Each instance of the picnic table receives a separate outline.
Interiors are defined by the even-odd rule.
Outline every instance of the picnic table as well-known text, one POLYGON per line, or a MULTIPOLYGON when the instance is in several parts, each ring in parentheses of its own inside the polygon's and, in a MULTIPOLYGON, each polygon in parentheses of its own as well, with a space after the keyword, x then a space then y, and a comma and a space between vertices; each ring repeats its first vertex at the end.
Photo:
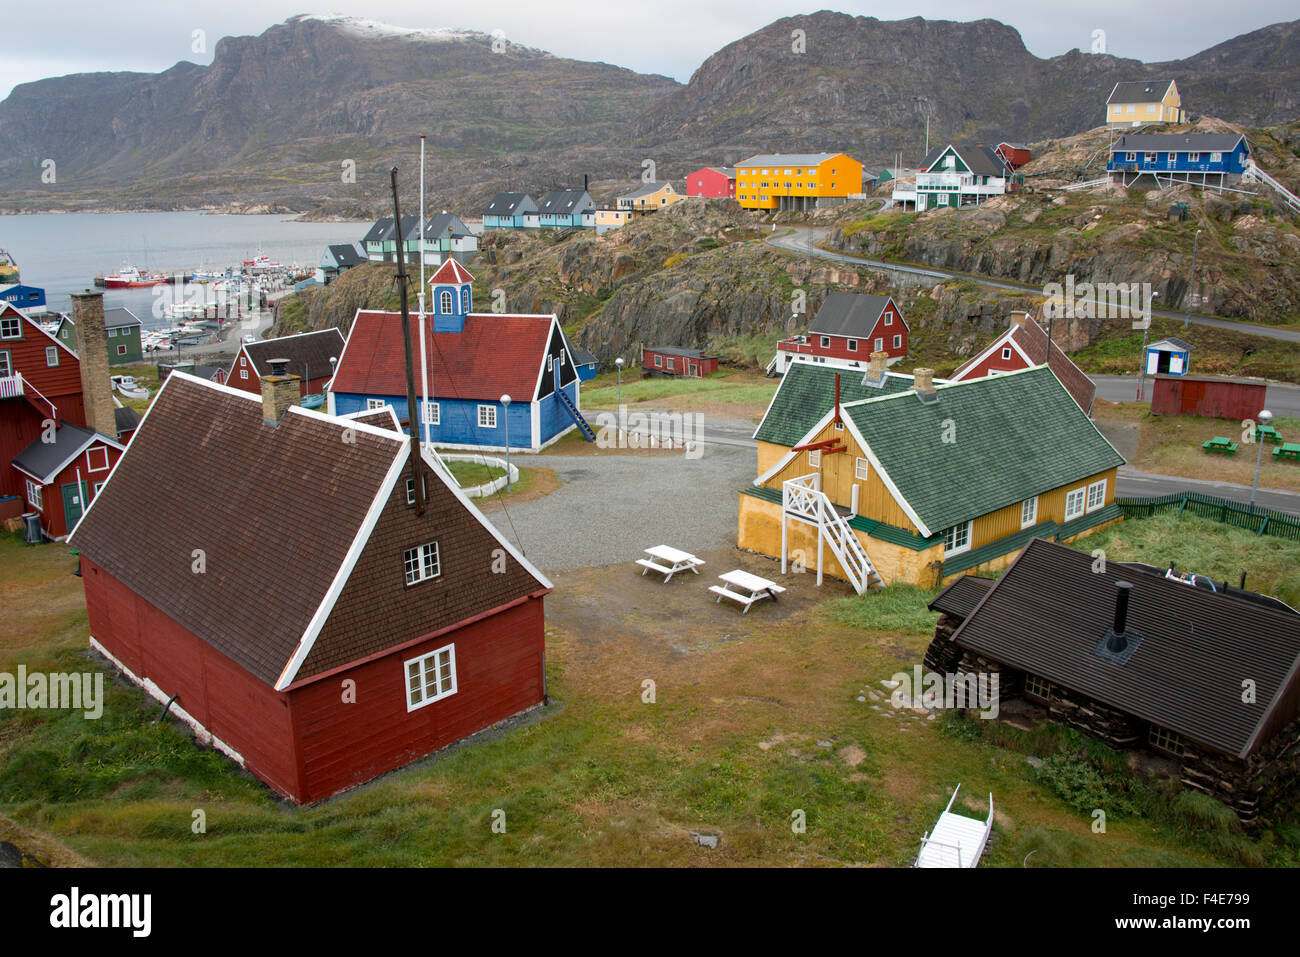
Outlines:
POLYGON ((786 591, 784 587, 759 576, 737 569, 719 576, 724 585, 713 585, 708 589, 719 597, 715 600, 719 603, 724 596, 745 605, 742 613, 746 613, 752 604, 764 598, 776 599, 777 594, 786 591))
POLYGON ((1281 433, 1274 426, 1263 426, 1256 429, 1255 437, 1256 441, 1262 441, 1266 439, 1272 442, 1275 446, 1281 444, 1283 440, 1281 433))
POLYGON ((689 553, 664 545, 659 545, 644 550, 650 559, 637 559, 636 564, 643 566, 643 577, 650 569, 666 575, 665 583, 671 580, 672 576, 681 571, 690 570, 699 575, 698 568, 706 562, 689 553))
POLYGON ((1217 436, 1201 444, 1206 453, 1214 451, 1221 452, 1230 456, 1234 455, 1238 447, 1237 443, 1233 442, 1227 437, 1217 436))
POLYGON ((1300 443, 1283 443, 1280 447, 1273 450, 1273 456, 1279 460, 1283 458, 1291 458, 1300 460, 1300 443))

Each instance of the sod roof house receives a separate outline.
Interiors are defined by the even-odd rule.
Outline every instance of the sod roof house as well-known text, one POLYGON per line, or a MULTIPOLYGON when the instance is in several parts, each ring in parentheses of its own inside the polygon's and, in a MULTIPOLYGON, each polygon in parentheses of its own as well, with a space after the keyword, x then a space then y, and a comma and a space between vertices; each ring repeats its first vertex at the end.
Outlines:
POLYGON ((933 383, 928 369, 911 377, 887 371, 883 354, 876 353, 866 376, 802 363, 790 367, 758 428, 758 475, 740 496, 739 547, 786 560, 796 550, 802 565, 849 581, 859 590, 896 581, 932 586, 962 571, 1003 567, 1031 536, 1051 536, 1067 541, 1121 517, 1113 502, 1116 470, 1124 462, 1047 366, 956 383, 933 383))
POLYGON ((543 701, 544 598, 551 585, 438 470, 425 451, 413 478, 410 439, 382 421, 338 418, 292 405, 299 393, 295 376, 265 376, 262 397, 173 371, 99 496, 93 501, 70 541, 79 550, 93 647, 210 742, 278 792, 298 802, 315 801, 425 755, 543 701), (161 537, 156 515, 175 516, 161 537))
MULTIPOLYGON (((1028 315, 1023 315, 983 350, 958 367, 948 379, 954 382, 991 375, 995 375, 1043 364, 1047 357, 1048 333, 1028 315)), ((1053 372, 1084 411, 1090 414, 1096 391, 1095 383, 1053 341, 1049 364, 1053 372)))
POLYGON ((1117 748, 1148 747, 1179 764, 1178 780, 1227 802, 1247 821, 1293 790, 1300 768, 1300 614, 1277 600, 1225 585, 1213 592, 1172 578, 1149 566, 1112 562, 1099 569, 1092 554, 1040 539, 1031 540, 997 582, 961 577, 930 605, 943 613, 925 661, 937 672, 998 672, 1001 699, 1023 697, 1045 709, 1050 717, 1094 734, 1117 748))

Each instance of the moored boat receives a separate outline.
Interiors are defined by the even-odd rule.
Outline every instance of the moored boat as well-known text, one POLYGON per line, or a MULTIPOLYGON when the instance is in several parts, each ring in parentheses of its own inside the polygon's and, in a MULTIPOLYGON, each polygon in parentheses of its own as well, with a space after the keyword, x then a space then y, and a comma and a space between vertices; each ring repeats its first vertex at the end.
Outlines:
POLYGON ((150 393, 148 389, 135 381, 134 377, 126 375, 118 375, 110 377, 113 386, 123 397, 135 399, 147 399, 150 393))
POLYGON ((117 273, 105 276, 103 284, 108 288, 133 288, 150 287, 170 282, 167 276, 155 273, 146 273, 133 266, 126 266, 117 273))

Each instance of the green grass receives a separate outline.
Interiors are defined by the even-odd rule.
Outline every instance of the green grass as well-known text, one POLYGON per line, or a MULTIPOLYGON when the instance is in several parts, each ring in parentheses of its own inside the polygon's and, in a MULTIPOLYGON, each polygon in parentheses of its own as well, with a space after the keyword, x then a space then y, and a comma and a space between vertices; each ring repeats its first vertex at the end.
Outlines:
POLYGON ((495 480, 505 475, 505 468, 477 463, 461 461, 451 461, 446 463, 450 472, 462 488, 485 484, 495 480))
MULTIPOLYGON (((719 373, 701 379, 662 377, 630 380, 628 373, 623 376, 622 401, 626 404, 653 402, 669 399, 689 399, 755 406, 760 409, 766 407, 779 384, 779 380, 719 373)), ((618 400, 618 391, 615 377, 600 376, 584 389, 582 399, 584 408, 614 408, 618 400)))

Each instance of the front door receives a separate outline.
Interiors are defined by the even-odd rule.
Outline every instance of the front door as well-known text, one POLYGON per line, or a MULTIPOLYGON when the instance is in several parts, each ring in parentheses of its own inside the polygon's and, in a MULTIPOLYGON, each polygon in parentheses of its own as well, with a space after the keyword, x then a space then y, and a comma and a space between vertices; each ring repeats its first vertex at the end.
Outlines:
POLYGON ((79 487, 77 482, 62 484, 61 489, 66 531, 70 533, 81 516, 83 509, 82 501, 83 491, 79 487))

